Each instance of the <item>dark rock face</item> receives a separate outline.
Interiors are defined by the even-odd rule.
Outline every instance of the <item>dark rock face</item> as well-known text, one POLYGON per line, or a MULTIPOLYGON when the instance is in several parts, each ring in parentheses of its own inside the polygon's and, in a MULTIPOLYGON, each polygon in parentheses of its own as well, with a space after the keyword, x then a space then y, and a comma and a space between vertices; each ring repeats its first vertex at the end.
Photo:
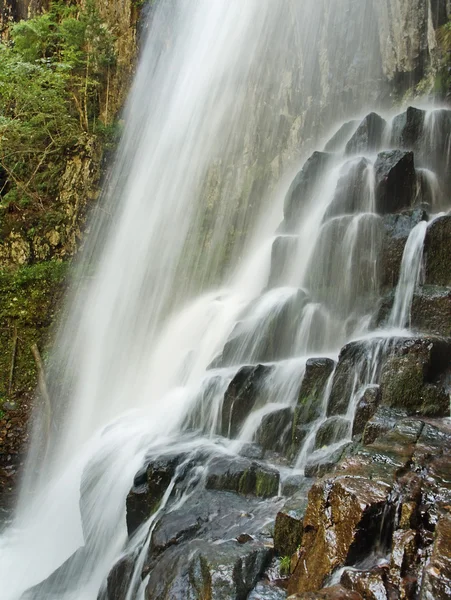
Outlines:
POLYGON ((376 211, 380 214, 394 213, 410 207, 415 197, 416 187, 416 175, 414 163, 414 153, 400 150, 392 150, 379 153, 374 166, 375 173, 376 187, 375 193, 376 211))
POLYGON ((317 419, 321 413, 321 404, 327 383, 335 367, 335 363, 332 359, 326 358, 312 358, 307 360, 305 374, 301 386, 299 394, 297 412, 297 421, 304 424, 309 423, 317 419))
POLYGON ((270 450, 279 453, 285 454, 290 450, 291 440, 293 415, 293 411, 290 407, 277 410, 263 417, 261 424, 258 429, 256 435, 257 442, 264 451, 270 450))
POLYGON ((290 595, 287 600, 362 600, 362 596, 355 592, 349 590, 340 585, 334 585, 323 589, 317 592, 305 592, 303 593, 290 595))
POLYGON ((362 153, 370 153, 378 151, 381 146, 383 133, 386 126, 385 120, 375 113, 370 113, 362 121, 346 146, 345 153, 348 155, 362 153))
POLYGON ((385 406, 407 410, 409 414, 417 414, 435 416, 446 416, 449 412, 449 397, 443 386, 444 381, 451 371, 451 342, 432 338, 404 339, 400 338, 390 349, 382 365, 381 378, 381 403, 385 406))
POLYGON ((417 150, 421 141, 422 142, 425 117, 426 115, 425 111, 412 107, 408 107, 406 111, 395 117, 392 124, 392 134, 391 145, 395 147, 411 150, 417 150))
POLYGON ((288 273, 291 262, 296 255, 298 244, 298 236, 283 235, 277 237, 273 242, 271 254, 271 265, 268 283, 269 288, 278 286, 283 284, 288 273))
POLYGON ((219 457, 213 459, 208 466, 208 473, 206 483, 207 489, 236 492, 245 495, 249 494, 264 498, 275 496, 277 495, 280 477, 278 471, 267 466, 242 458, 238 458, 219 457))
POLYGON ((381 395, 379 386, 373 384, 366 389, 357 405, 354 418, 352 430, 352 436, 362 435, 367 423, 374 415, 380 402, 381 395))
POLYGON ((324 149, 325 152, 337 152, 343 150, 347 142, 356 129, 358 125, 358 120, 351 120, 351 121, 344 123, 336 133, 332 137, 327 143, 324 149))
POLYGON ((362 205, 362 199, 365 198, 365 187, 367 183, 367 175, 368 161, 362 158, 357 161, 353 161, 349 164, 344 165, 340 178, 338 182, 334 197, 325 214, 324 219, 325 221, 331 218, 347 214, 353 214, 362 211, 369 211, 371 207, 362 205))
POLYGON ((381 260, 380 275, 381 273, 381 286, 384 288, 391 288, 396 286, 399 278, 401 263, 405 245, 408 237, 412 229, 420 222, 428 219, 428 214, 421 208, 401 212, 396 214, 388 214, 383 217, 384 237, 381 260))
POLYGON ((264 365, 259 365, 255 366, 245 366, 240 369, 229 385, 224 396, 221 421, 221 435, 233 438, 237 436, 245 420, 249 415, 257 402, 262 391, 265 377, 271 372, 272 368, 264 365))
POLYGON ((411 312, 411 327, 415 330, 424 333, 434 334, 445 337, 451 337, 451 289, 429 286, 423 286, 413 297, 411 312))
POLYGON ((374 443, 360 449, 341 462, 334 475, 317 482, 310 490, 301 548, 293 558, 297 563, 289 583, 288 593, 298 593, 300 597, 315 597, 329 575, 340 566, 355 566, 365 558, 366 569, 346 569, 341 578, 341 586, 363 598, 374 599, 400 597, 408 599, 447 598, 451 589, 450 528, 451 468, 447 457, 451 447, 451 430, 445 422, 437 421, 433 424, 417 419, 401 419, 383 436, 374 443), (389 561, 378 565, 373 553, 376 548, 390 556, 389 561))
POLYGON ((295 227, 302 212, 304 206, 308 203, 326 168, 330 164, 331 158, 330 154, 322 152, 314 152, 294 179, 286 195, 284 207, 284 213, 285 221, 290 225, 289 230, 295 227))
POLYGON ((320 427, 316 435, 315 448, 316 449, 331 445, 345 438, 350 432, 351 425, 349 421, 341 417, 333 417, 326 420, 320 427))
POLYGON ((157 510, 167 488, 175 474, 176 469, 181 460, 180 456, 164 456, 154 461, 140 472, 135 478, 134 484, 130 492, 127 497, 126 505, 127 517, 127 530, 130 535, 157 510))
POLYGON ((276 517, 274 533, 274 550, 281 556, 290 556, 294 554, 300 545, 302 539, 303 529, 302 519, 295 515, 289 513, 291 512, 280 511, 276 517))
POLYGON ((425 270, 425 283, 428 284, 442 286, 451 286, 451 216, 443 216, 435 220, 427 229, 424 246, 425 270))

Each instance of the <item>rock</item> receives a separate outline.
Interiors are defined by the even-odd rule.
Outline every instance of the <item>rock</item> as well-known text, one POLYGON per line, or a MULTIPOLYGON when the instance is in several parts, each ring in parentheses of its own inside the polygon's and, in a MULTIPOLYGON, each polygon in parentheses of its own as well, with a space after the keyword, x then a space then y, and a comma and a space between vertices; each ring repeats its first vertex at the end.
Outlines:
POLYGON ((397 285, 399 278, 401 264, 405 245, 408 237, 412 229, 422 220, 428 220, 428 215, 423 209, 419 208, 395 214, 384 215, 383 219, 384 232, 384 236, 380 268, 381 282, 382 287, 387 287, 392 288, 397 285))
POLYGON ((362 121, 346 146, 345 153, 348 155, 362 153, 373 153, 379 150, 381 146, 383 133, 386 126, 385 120, 375 113, 370 113, 362 121))
POLYGON ((268 283, 268 288, 275 287, 286 283, 289 272, 292 262, 295 258, 299 242, 298 236, 290 235, 281 235, 276 237, 272 245, 270 273, 268 283))
POLYGON ((413 152, 398 150, 392 150, 379 153, 376 161, 374 165, 375 179, 375 196, 376 212, 380 214, 393 213, 410 207, 415 197, 416 187, 416 176, 413 152))
POLYGON ((356 408, 352 429, 352 437, 362 435, 368 422, 374 415, 380 402, 381 395, 379 386, 375 385, 370 385, 364 392, 356 408))
POLYGON ((433 221, 429 226, 427 230, 424 245, 425 284, 443 286, 451 286, 451 216, 442 216, 433 221))
POLYGON ((351 442, 347 444, 344 444, 332 452, 327 454, 327 456, 317 459, 312 458, 307 461, 304 471, 305 477, 314 478, 324 477, 326 475, 334 471, 338 462, 351 451, 354 446, 351 442))
POLYGON ((392 127, 391 147, 413 150, 417 150, 423 139, 423 135, 424 123, 426 114, 423 110, 412 107, 408 107, 406 111, 398 115, 393 120, 392 127))
POLYGON ((373 207, 364 205, 365 199, 368 199, 369 194, 365 193, 367 187, 368 177, 368 162, 364 157, 356 160, 350 161, 343 166, 333 199, 326 211, 324 218, 324 222, 335 217, 347 214, 354 214, 360 212, 370 212, 373 207))
POLYGON ((387 407, 404 409, 410 414, 417 414, 433 416, 446 416, 449 412, 449 397, 442 384, 443 380, 451 370, 451 342, 434 338, 402 338, 396 339, 387 346, 386 357, 383 362, 380 379, 381 385, 381 403, 387 407))
POLYGON ((221 434, 226 437, 235 438, 238 434, 244 422, 252 411, 262 392, 264 380, 272 370, 272 367, 261 365, 255 366, 245 366, 240 369, 229 385, 225 393, 222 407, 221 422, 221 434))
POLYGON ((350 434, 351 424, 348 420, 341 417, 333 417, 326 420, 320 427, 317 432, 315 442, 315 449, 317 449, 332 445, 339 441, 345 439, 350 434))
POLYGON ((375 414, 367 423, 364 429, 362 439, 362 443, 366 445, 372 444, 377 439, 393 429, 397 422, 401 419, 407 417, 407 410, 392 409, 384 406, 379 406, 375 414))
POLYGON ((298 562, 288 587, 288 593, 316 591, 320 589, 329 575, 337 568, 346 564, 351 564, 357 557, 362 558, 369 553, 374 540, 379 534, 385 508, 391 490, 390 486, 380 481, 373 481, 360 477, 341 475, 333 480, 324 480, 314 484, 310 490, 307 509, 304 519, 304 534, 298 562))
POLYGON ((450 598, 451 590, 451 516, 449 513, 442 516, 438 521, 435 533, 431 556, 424 570, 424 574, 420 594, 420 600, 428 600, 433 598, 435 600, 445 600, 450 598))
POLYGON ((279 409, 263 417, 260 425, 257 431, 256 436, 257 443, 266 451, 268 450, 284 454, 290 450, 292 433, 293 411, 290 407, 279 409))
POLYGON ((450 155, 449 151, 451 135, 451 111, 448 109, 439 109, 431 112, 425 122, 425 133, 423 150, 421 154, 421 160, 423 165, 437 174, 442 187, 448 197, 451 191, 451 174, 450 155))
POLYGON ((126 600, 129 584, 130 584, 134 569, 134 562, 130 557, 125 556, 116 563, 111 570, 107 578, 107 600, 126 600))
POLYGON ((245 495, 251 494, 259 497, 266 498, 277 495, 278 491, 280 475, 277 470, 272 468, 244 458, 230 457, 216 457, 209 463, 206 484, 206 489, 225 491, 230 491, 245 495))
POLYGON ((387 569, 377 568, 369 571, 357 571, 349 569, 345 570, 340 580, 341 584, 350 591, 357 592, 360 596, 366 600, 388 600, 388 595, 385 582, 387 578, 387 569))
POLYGON ((434 334, 445 337, 451 337, 451 288, 443 288, 432 286, 422 286, 418 292, 414 294, 411 311, 411 327, 417 331, 423 333, 434 334))
POLYGON ((305 592, 303 593, 290 595, 286 600, 362 600, 362 597, 357 593, 349 590, 340 585, 334 585, 323 589, 317 592, 305 592))
POLYGON ((419 557, 418 553, 420 540, 420 536, 418 532, 410 529, 408 530, 398 530, 393 533, 390 566, 390 578, 395 587, 400 590, 405 599, 417 594, 416 585, 418 578, 418 570, 419 557))
POLYGON ((281 511, 277 513, 274 530, 274 550, 281 556, 289 556, 293 555, 301 544, 303 529, 302 516, 293 512, 281 511))
POLYGON ((327 143, 324 149, 324 152, 338 152, 343 150, 346 144, 350 137, 355 131, 357 127, 359 122, 356 120, 351 120, 351 121, 344 123, 332 137, 327 143))
POLYGON ((367 382, 363 381, 365 374, 365 369, 374 352, 377 352, 380 341, 374 339, 368 342, 362 341, 352 342, 346 345, 341 349, 336 369, 334 373, 331 391, 328 403, 327 412, 327 416, 343 415, 347 412, 349 401, 354 390, 358 389, 359 385, 367 382))
POLYGON ((167 488, 175 474, 176 468, 182 461, 185 456, 179 455, 171 455, 158 458, 153 461, 136 475, 133 486, 127 497, 126 504, 126 517, 128 534, 132 535, 137 528, 143 523, 157 510, 167 488))
POLYGON ((321 416, 323 398, 326 388, 327 383, 335 368, 335 363, 332 359, 326 358, 311 358, 307 360, 305 372, 299 393, 298 401, 296 411, 296 422, 302 424, 307 424, 317 419, 321 416))
POLYGON ((300 172, 297 174, 290 187, 285 198, 284 207, 284 217, 290 231, 293 231, 296 227, 304 207, 307 206, 317 186, 321 181, 322 176, 326 168, 330 163, 331 159, 331 155, 323 152, 314 152, 311 157, 307 160, 300 172))

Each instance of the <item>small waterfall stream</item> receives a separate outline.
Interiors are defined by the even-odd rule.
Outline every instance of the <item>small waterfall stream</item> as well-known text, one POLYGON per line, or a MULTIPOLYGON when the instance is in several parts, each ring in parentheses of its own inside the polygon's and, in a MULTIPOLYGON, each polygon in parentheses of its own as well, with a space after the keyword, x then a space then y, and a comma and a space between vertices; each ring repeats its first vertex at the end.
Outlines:
MULTIPOLYGON (((157 6, 127 108, 127 125, 106 202, 114 214, 113 222, 97 223, 80 269, 94 274, 88 286, 75 287, 69 303, 70 316, 60 329, 50 376, 52 397, 58 399, 51 436, 42 454, 42 430, 38 415, 16 520, 0 537, 0 577, 3 600, 143 600, 186 597, 174 582, 164 582, 166 572, 184 573, 183 585, 193 585, 182 563, 198 559, 208 541, 225 562, 231 540, 241 560, 247 546, 234 543, 246 526, 257 553, 264 551, 263 532, 283 503, 281 473, 293 472, 303 480, 305 466, 323 461, 352 440, 355 412, 365 393, 377 390, 381 361, 398 337, 407 336, 413 295, 421 283, 423 248, 430 223, 423 218, 413 226, 411 212, 421 203, 436 214, 449 184, 450 138, 436 132, 442 111, 428 110, 418 145, 418 163, 408 172, 400 194, 391 176, 402 157, 389 153, 402 147, 380 116, 379 142, 372 143, 368 119, 339 130, 322 152, 316 152, 304 163, 294 159, 297 144, 287 139, 283 151, 276 145, 281 132, 264 130, 276 109, 282 116, 290 101, 280 74, 293 59, 292 42, 305 59, 301 96, 307 102, 316 92, 317 49, 323 14, 318 2, 307 0, 301 12, 293 2, 287 12, 277 2, 250 0, 179 2, 157 6), (403 217, 410 224, 390 315, 384 327, 374 322, 383 293, 380 274, 388 214, 403 217), (156 507, 132 533, 126 503, 145 485, 146 467, 157 462, 168 481, 156 507), (178 539, 158 543, 166 528, 189 515, 194 505, 202 512, 183 532, 190 551, 177 555, 178 539), (352 361, 347 387, 338 399, 334 386, 342 357, 356 339, 362 350, 352 361), (226 463, 229 487, 254 484, 253 492, 218 500, 218 474, 226 463), (262 177, 267 188, 253 196, 249 189, 265 169, 273 172, 278 161, 290 175, 276 184, 269 176, 262 177), (314 369, 321 373, 321 385, 304 390, 314 369), (261 468, 266 480, 246 482, 261 468), (164 597, 163 584, 175 595, 164 597), (170 31, 164 41, 158 31, 170 31), (267 489, 277 481, 275 494, 267 489)), ((370 73, 373 54, 365 41, 376 39, 374 25, 356 9, 365 26, 351 53, 362 52, 370 73)), ((233 585, 223 562, 210 585, 233 585)), ((327 43, 343 50, 348 31, 338 30, 327 43)), ((356 98, 356 111, 367 105, 367 96, 356 98)), ((202 574, 202 562, 188 568, 202 574)), ((261 574, 258 569, 246 595, 261 574)), ((339 70, 330 79, 340 80, 339 70)))

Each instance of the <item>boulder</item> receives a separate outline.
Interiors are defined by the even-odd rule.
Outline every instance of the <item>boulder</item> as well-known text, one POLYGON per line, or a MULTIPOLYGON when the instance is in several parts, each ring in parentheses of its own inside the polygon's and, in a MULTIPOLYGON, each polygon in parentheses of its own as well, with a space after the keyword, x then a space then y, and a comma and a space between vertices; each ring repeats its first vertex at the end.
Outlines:
POLYGON ((331 359, 323 357, 319 358, 311 358, 307 360, 305 372, 299 393, 296 411, 296 421, 301 424, 307 424, 317 419, 321 416, 323 399, 327 383, 335 368, 335 362, 331 359))
POLYGON ((234 492, 245 495, 253 495, 259 497, 266 498, 278 495, 278 490, 280 477, 279 472, 275 469, 244 458, 230 457, 214 457, 208 466, 208 472, 206 480, 206 488, 212 490, 227 491, 234 492))
POLYGON ((402 213, 384 215, 382 222, 383 222, 384 234, 380 266, 381 285, 385 288, 392 288, 397 285, 399 278, 401 264, 405 245, 408 237, 412 229, 422 220, 428 220, 428 215, 423 209, 419 208, 400 212, 402 213))
POLYGON ((258 429, 256 435, 257 442, 264 451, 273 451, 279 453, 285 454, 290 451, 292 433, 293 411, 291 407, 284 407, 264 416, 258 429))
POLYGON ((432 598, 435 600, 446 600, 450 598, 451 588, 451 514, 448 512, 442 516, 437 523, 431 555, 424 570, 423 580, 419 597, 422 600, 428 600, 432 598))
POLYGON ((268 283, 268 288, 276 287, 287 283, 290 267, 295 258, 299 242, 298 236, 292 235, 281 235, 276 237, 272 245, 270 273, 268 283))
POLYGON ((370 113, 362 121, 346 145, 345 152, 347 155, 365 153, 373 153, 378 151, 381 147, 383 135, 386 125, 386 121, 375 113, 370 113))
POLYGON ((418 414, 430 416, 446 416, 449 412, 449 397, 444 386, 444 382, 451 372, 451 341, 423 337, 425 338, 403 338, 395 339, 387 345, 380 378, 381 390, 381 404, 393 408, 405 409, 410 414, 418 414))
POLYGON ((412 107, 408 107, 406 111, 398 115, 393 119, 392 126, 391 147, 413 150, 417 150, 423 141, 424 127, 424 123, 426 114, 423 110, 412 107))
POLYGON ((392 150, 379 153, 376 161, 374 165, 375 181, 375 198, 376 212, 380 214, 394 213, 410 207, 414 201, 416 190, 416 175, 414 163, 414 156, 413 152, 398 150, 392 150))
MULTIPOLYGON (((392 409, 385 406, 379 406, 376 412, 365 425, 362 438, 362 443, 366 445, 372 444, 375 441, 380 437, 384 435, 394 428, 397 422, 401 419, 407 417, 407 410, 392 409)), ((379 402, 380 400, 380 392, 379 395, 379 402)))
POLYGON ((341 475, 333 480, 323 480, 313 485, 309 494, 308 504, 304 520, 304 533, 298 563, 288 585, 288 593, 317 591, 322 587, 328 577, 335 569, 350 563, 358 557, 362 558, 370 551, 374 540, 379 534, 391 487, 380 481, 373 481, 360 477, 341 475))
POLYGON ((368 571, 357 571, 353 569, 346 569, 341 577, 340 582, 346 589, 357 593, 366 600, 388 600, 387 581, 388 569, 384 568, 376 568, 368 571))
POLYGON ((290 231, 295 230, 302 212, 307 206, 316 188, 321 181, 325 170, 331 161, 331 154, 322 152, 314 152, 311 157, 307 160, 300 172, 297 174, 290 187, 285 198, 284 207, 284 217, 290 231))
POLYGON ((274 548, 277 554, 281 556, 291 556, 296 552, 301 543, 303 531, 303 525, 302 520, 303 516, 302 512, 290 511, 280 511, 277 513, 274 530, 274 548))
POLYGON ((351 429, 351 423, 347 419, 340 417, 330 417, 318 429, 315 440, 315 449, 323 448, 339 442, 349 436, 351 429))
POLYGON ((427 230, 424 245, 425 284, 451 287, 451 216, 442 216, 433 221, 429 226, 427 230))
POLYGON ((324 218, 324 222, 334 217, 348 214, 354 214, 360 212, 368 212, 372 209, 369 203, 367 185, 368 179, 368 162, 364 157, 347 163, 342 168, 333 199, 327 209, 324 218), (365 207, 365 199, 368 201, 365 207))
POLYGON ((342 151, 350 138, 350 137, 355 131, 358 126, 359 122, 356 120, 352 120, 343 124, 338 130, 330 139, 327 143, 324 149, 324 152, 337 152, 342 151))
POLYGON ((375 414, 381 398, 380 387, 373 384, 365 389, 362 396, 357 405, 355 412, 352 429, 352 437, 362 435, 368 422, 375 414))
POLYGON ((332 452, 327 453, 327 455, 320 458, 313 457, 307 460, 304 471, 305 477, 310 478, 319 478, 333 472, 336 466, 342 459, 353 451, 354 445, 351 441, 342 445, 332 452))
POLYGON ((422 286, 418 292, 414 294, 411 310, 411 327, 415 330, 422 333, 434 334, 445 337, 451 337, 451 288, 444 288, 432 286, 422 286))
POLYGON ((256 366, 245 366, 241 368, 232 380, 225 393, 222 407, 221 420, 221 435, 231 438, 235 438, 238 434, 244 422, 251 412, 259 399, 263 391, 264 379, 272 372, 272 367, 264 365, 258 365, 256 366))
POLYGON ((126 504, 126 517, 128 534, 132 535, 136 529, 148 519, 158 508, 166 490, 175 474, 177 466, 180 464, 185 456, 179 455, 161 456, 154 460, 140 471, 135 477, 133 486, 127 497, 126 504))

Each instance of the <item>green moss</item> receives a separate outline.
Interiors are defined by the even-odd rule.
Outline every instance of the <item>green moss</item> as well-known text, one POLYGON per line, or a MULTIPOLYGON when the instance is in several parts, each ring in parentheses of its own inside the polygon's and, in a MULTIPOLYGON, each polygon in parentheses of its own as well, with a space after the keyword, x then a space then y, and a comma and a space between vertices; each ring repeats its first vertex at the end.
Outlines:
POLYGON ((269 473, 262 471, 257 471, 256 475, 255 494, 259 497, 269 497, 277 495, 279 482, 276 473, 269 473))
POLYGON ((60 299, 62 295, 67 268, 67 263, 48 262, 20 268, 14 271, 0 269, 0 338, 3 350, 0 354, 0 394, 4 396, 19 397, 24 394, 32 393, 36 385, 36 370, 34 360, 30 350, 32 345, 37 343, 44 357, 49 337, 49 329, 58 309, 60 299), (15 344, 16 346, 12 383, 10 391, 10 376, 15 344))
POLYGON ((281 575, 289 575, 290 573, 291 564, 291 560, 290 556, 283 556, 280 561, 279 570, 281 575))

